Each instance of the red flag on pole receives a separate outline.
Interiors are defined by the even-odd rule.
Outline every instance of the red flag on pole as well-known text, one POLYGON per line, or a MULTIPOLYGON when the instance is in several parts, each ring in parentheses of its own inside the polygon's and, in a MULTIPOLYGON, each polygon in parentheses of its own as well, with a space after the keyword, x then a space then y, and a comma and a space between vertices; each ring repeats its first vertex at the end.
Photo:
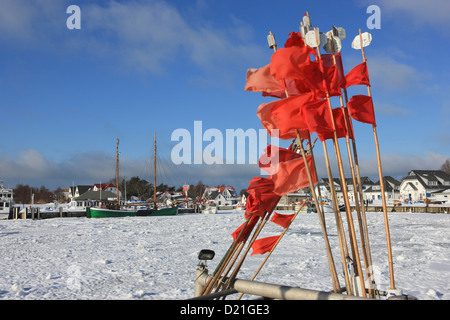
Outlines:
MULTIPOLYGON (((335 125, 336 130, 337 138, 343 138, 347 136, 347 129, 345 121, 344 114, 341 108, 333 109, 333 114, 335 125)), ((333 130, 329 132, 325 131, 323 132, 317 132, 318 137, 322 141, 329 139, 334 139, 334 135, 333 130)), ((347 108, 344 108, 347 119, 347 124, 349 128, 349 138, 354 140, 354 136, 350 121, 348 114, 347 108)), ((328 121, 330 126, 332 126, 331 120, 328 116, 327 122, 328 121)))
MULTIPOLYGON (((296 159, 280 162, 278 168, 278 172, 270 177, 274 184, 273 192, 281 196, 287 194, 296 190, 301 189, 310 185, 306 167, 304 159, 302 157, 296 159)), ((317 178, 315 174, 315 170, 313 168, 313 162, 311 156, 307 156, 307 164, 312 177, 313 184, 317 184, 317 178)))
POLYGON ((257 195, 253 193, 249 193, 249 195, 246 200, 246 203, 245 210, 246 208, 245 215, 246 220, 250 215, 256 216, 263 217, 266 211, 262 206, 261 200, 260 199, 257 195))
POLYGON ((355 95, 348 101, 347 106, 348 109, 352 118, 356 120, 364 123, 368 123, 376 126, 375 116, 372 98, 370 96, 362 95, 355 95))
POLYGON ((259 239, 255 241, 254 242, 252 246, 253 251, 251 255, 259 254, 263 254, 268 252, 271 251, 274 246, 278 241, 281 236, 273 236, 271 237, 270 237, 259 239))
POLYGON ((288 34, 290 36, 286 41, 284 47, 286 48, 294 46, 301 47, 305 47, 305 43, 302 37, 300 32, 292 32, 288 34))
POLYGON ((293 47, 283 48, 278 50, 273 54, 271 58, 271 62, 270 66, 271 72, 275 79, 279 80, 290 79, 301 79, 305 77, 304 71, 302 67, 310 62, 310 54, 316 52, 312 48, 308 46, 303 47, 295 46, 291 46, 293 47))
POLYGON ((241 235, 240 239, 239 237, 239 242, 241 242, 246 239, 249 236, 259 219, 259 216, 252 216, 247 224, 247 222, 244 223, 237 229, 232 233, 233 240, 236 241, 239 235, 242 234, 241 235), (242 231, 243 229, 245 230, 241 234, 241 229, 242 231))
POLYGON ((274 184, 272 180, 267 178, 259 177, 255 177, 249 182, 249 186, 247 191, 252 198, 257 199, 255 202, 259 201, 259 205, 263 211, 258 211, 258 214, 264 215, 265 212, 272 212, 277 204, 280 198, 278 194, 274 193, 274 184))
POLYGON ((275 212, 270 221, 275 223, 279 225, 284 228, 287 228, 295 216, 295 214, 279 214, 275 212))
POLYGON ((333 133, 334 132, 331 120, 328 101, 327 99, 321 99, 304 105, 301 111, 303 118, 311 132, 315 132, 324 134, 329 132, 333 133))
POLYGON ((270 94, 274 92, 284 91, 284 86, 282 81, 277 80, 271 75, 270 70, 270 64, 265 66, 258 69, 247 69, 246 80, 245 91, 261 92, 265 93, 270 94))
POLYGON ((341 85, 344 89, 352 85, 366 85, 370 86, 369 76, 367 67, 366 62, 364 62, 354 67, 345 77, 345 82, 344 80, 341 85))
POLYGON ((261 155, 259 162, 259 167, 267 172, 272 175, 277 173, 278 169, 279 163, 295 159, 299 159, 303 157, 299 154, 294 152, 287 149, 276 146, 269 145, 265 150, 265 153, 261 155))
POLYGON ((300 131, 302 138, 307 138, 305 132, 308 128, 302 117, 300 115, 300 107, 310 101, 315 97, 309 92, 308 94, 293 96, 282 100, 278 100, 273 102, 261 104, 258 108, 257 115, 261 121, 263 127, 267 129, 270 136, 277 135, 273 132, 274 128, 278 130, 278 137, 281 139, 292 139, 297 137, 296 129, 300 131))

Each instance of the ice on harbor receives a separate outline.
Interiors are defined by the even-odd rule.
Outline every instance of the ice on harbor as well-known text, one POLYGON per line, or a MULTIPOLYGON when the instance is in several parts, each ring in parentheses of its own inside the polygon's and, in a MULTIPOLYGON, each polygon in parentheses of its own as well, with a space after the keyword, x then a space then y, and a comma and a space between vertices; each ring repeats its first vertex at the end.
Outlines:
MULTIPOLYGON (((0 280, 0 299, 8 300, 71 299, 99 300, 122 299, 138 300, 142 299, 161 300, 188 299, 194 296, 195 271, 198 264, 198 254, 201 249, 210 249, 216 252, 214 260, 208 262, 208 269, 212 272, 232 242, 231 233, 244 222, 244 212, 229 210, 214 215, 198 214, 185 214, 169 217, 135 217, 98 219, 78 218, 59 218, 39 220, 0 220, 0 266, 2 273, 0 280)), ((396 286, 406 294, 425 300, 450 300, 450 214, 404 213, 389 213, 396 286)), ((332 290, 330 276, 323 238, 317 214, 299 214, 256 279, 260 281, 317 290, 332 290)), ((367 216, 373 264, 374 279, 379 290, 389 289, 389 273, 383 213, 367 212, 367 216)), ((326 213, 328 233, 341 286, 345 286, 334 218, 333 213, 326 213)), ((266 255, 248 256, 237 278, 250 279, 266 255)), ((268 223, 259 237, 279 234, 282 228, 272 223, 268 223)))

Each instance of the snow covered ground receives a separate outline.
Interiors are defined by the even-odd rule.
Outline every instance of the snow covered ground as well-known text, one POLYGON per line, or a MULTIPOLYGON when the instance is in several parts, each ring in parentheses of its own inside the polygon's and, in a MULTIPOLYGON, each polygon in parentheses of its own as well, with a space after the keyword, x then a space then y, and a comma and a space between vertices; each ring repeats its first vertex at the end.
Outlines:
MULTIPOLYGON (((231 233, 244 222, 243 211, 220 211, 217 215, 186 214, 173 217, 134 217, 107 219, 63 218, 40 220, 0 220, 0 299, 28 299, 32 300, 43 299, 160 299, 165 300, 193 298, 195 271, 198 263, 197 256, 200 249, 213 249, 217 257, 207 265, 212 272, 232 242, 231 233)), ((421 299, 450 299, 450 214, 390 213, 389 218, 392 239, 396 287, 405 293, 421 299)), ((296 219, 256 279, 260 281, 320 290, 332 290, 322 233, 316 214, 301 214, 296 219)), ((389 278, 383 217, 381 213, 367 213, 375 275, 378 288, 384 290, 389 288, 389 278)), ((326 214, 327 226, 338 273, 342 274, 341 261, 333 214, 326 214)), ((248 257, 237 278, 250 279, 265 256, 256 255, 248 257)), ((260 237, 281 234, 282 228, 269 222, 260 237)), ((341 285, 345 286, 344 277, 340 277, 341 285)))

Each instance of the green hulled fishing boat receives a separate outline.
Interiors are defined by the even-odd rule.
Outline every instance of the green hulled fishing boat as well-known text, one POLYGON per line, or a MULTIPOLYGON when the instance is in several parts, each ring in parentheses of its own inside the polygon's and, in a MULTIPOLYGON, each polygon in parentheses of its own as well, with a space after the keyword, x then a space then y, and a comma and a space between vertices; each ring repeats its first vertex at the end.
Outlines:
POLYGON ((87 217, 90 218, 97 218, 118 217, 141 216, 172 216, 177 214, 178 207, 168 208, 163 208, 155 210, 156 209, 132 210, 118 210, 102 208, 91 207, 86 209, 87 217))
POLYGON ((89 218, 104 218, 117 217, 150 216, 172 216, 176 215, 178 211, 178 207, 161 208, 157 208, 156 201, 156 132, 155 135, 155 143, 154 147, 155 159, 154 171, 155 176, 154 181, 154 199, 153 208, 150 207, 145 209, 120 209, 119 188, 118 190, 119 183, 118 179, 119 175, 119 156, 118 147, 119 141, 117 138, 116 155, 116 175, 117 197, 117 203, 113 204, 111 208, 94 207, 90 207, 86 208, 86 216, 89 218))

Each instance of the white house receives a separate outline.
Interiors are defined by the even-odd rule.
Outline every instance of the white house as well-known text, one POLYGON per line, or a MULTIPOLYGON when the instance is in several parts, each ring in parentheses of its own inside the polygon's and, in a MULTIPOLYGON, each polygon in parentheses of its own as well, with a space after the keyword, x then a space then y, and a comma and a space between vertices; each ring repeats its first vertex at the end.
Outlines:
MULTIPOLYGON (((319 194, 320 189, 320 195, 323 200, 331 200, 332 198, 331 188, 330 187, 328 178, 321 178, 315 188, 316 193, 319 194)), ((339 203, 344 203, 344 197, 341 184, 340 179, 334 177, 333 183, 337 198, 339 203)), ((346 182, 348 198, 350 202, 354 202, 355 198, 353 184, 353 178, 346 178, 345 180, 346 182)), ((361 177, 361 180, 363 195, 366 190, 375 184, 367 177, 361 177)), ((358 195, 359 198, 359 192, 358 195)))
MULTIPOLYGON (((385 197, 386 201, 398 200, 400 196, 400 182, 390 176, 383 177, 385 193, 385 197)), ((364 200, 382 200, 381 188, 380 181, 378 181, 371 186, 365 189, 363 193, 364 195, 364 200)))
POLYGON ((214 187, 206 187, 204 192, 202 198, 208 200, 213 200, 217 206, 232 206, 237 204, 240 200, 240 199, 236 192, 234 188, 230 186, 218 186, 214 187))
POLYGON ((73 201, 73 200, 81 195, 90 189, 91 189, 92 185, 79 185, 75 186, 69 187, 69 191, 68 195, 69 201, 73 201))
MULTIPOLYGON (((94 186, 90 189, 93 191, 108 191, 117 194, 117 186, 111 183, 103 183, 101 184, 94 184, 94 186)), ((119 196, 121 197, 122 195, 121 191, 119 189, 119 196)))
POLYGON ((442 192, 445 190, 450 189, 450 175, 440 170, 411 170, 408 174, 402 181, 400 187, 400 200, 405 201, 424 201, 424 199, 429 198, 433 193, 442 192))

